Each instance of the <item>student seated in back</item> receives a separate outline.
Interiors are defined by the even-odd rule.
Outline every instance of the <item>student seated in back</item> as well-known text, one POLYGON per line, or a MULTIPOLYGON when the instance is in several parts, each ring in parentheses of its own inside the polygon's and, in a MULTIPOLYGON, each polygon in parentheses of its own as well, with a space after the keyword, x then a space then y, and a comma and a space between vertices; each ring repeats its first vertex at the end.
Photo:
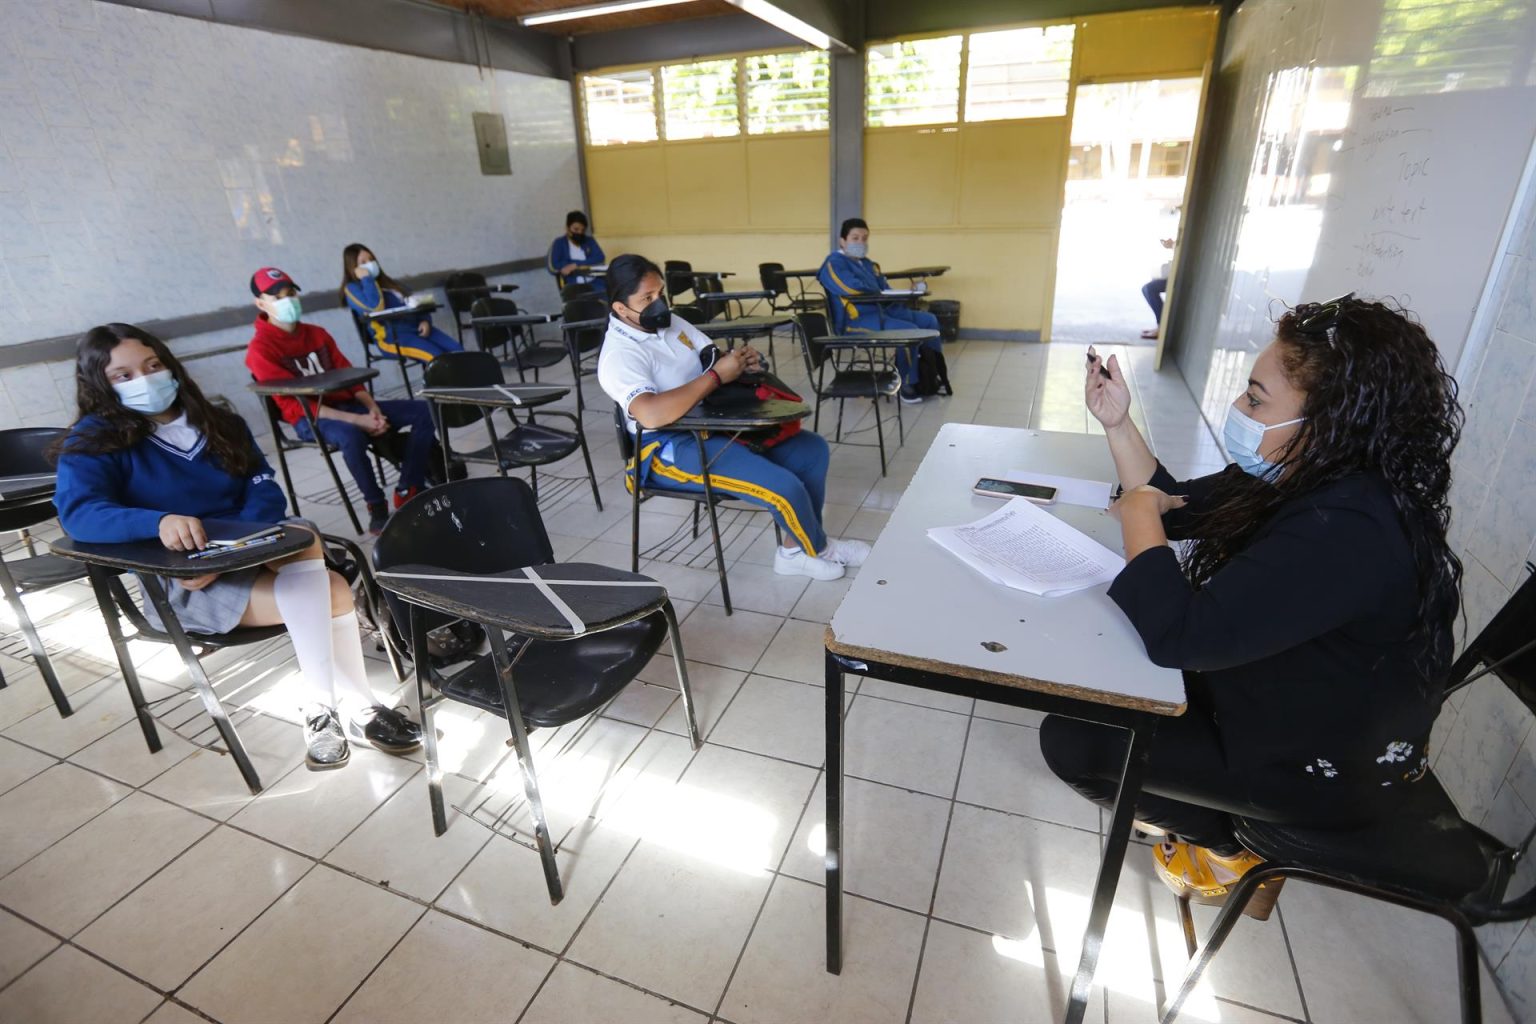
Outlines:
MULTIPOLYGON (((133 325, 113 323, 90 329, 78 342, 76 372, 78 419, 59 447, 55 501, 64 530, 74 539, 94 544, 158 540, 169 550, 189 552, 206 548, 205 518, 268 524, 290 521, 313 531, 311 524, 286 519, 286 499, 242 418, 212 405, 161 340, 133 325)), ((190 634, 223 634, 236 628, 287 624, 303 683, 301 708, 308 767, 315 769, 339 767, 349 759, 348 738, 399 755, 420 746, 420 728, 401 713, 383 706, 370 689, 350 590, 344 578, 326 569, 318 536, 307 549, 256 567, 165 582, 169 602, 183 628, 190 634)), ((154 605, 145 600, 144 616, 159 629, 164 626, 154 605)))
MULTIPOLYGON (((709 394, 762 365, 762 356, 747 346, 722 355, 702 330, 673 315, 666 304, 662 273, 653 261, 628 253, 611 261, 606 281, 611 316, 598 363, 598 380, 605 393, 623 408, 631 434, 637 422, 645 429, 644 445, 630 471, 638 473, 640 484, 652 479, 670 488, 703 493, 699 447, 690 433, 665 429, 709 394)), ((712 490, 761 506, 772 512, 783 539, 774 561, 774 572, 831 581, 844 575, 844 566, 860 566, 870 550, 862 541, 828 538, 821 523, 829 458, 829 447, 821 435, 800 430, 760 454, 726 436, 710 436, 704 441, 712 490)))
MULTIPOLYGON (((378 535, 391 513, 369 457, 371 439, 409 427, 393 506, 398 508, 425 486, 436 437, 431 414, 426 402, 399 400, 377 401, 362 384, 327 393, 316 407, 316 416, 323 439, 339 448, 368 508, 370 533, 378 535)), ((258 313, 244 362, 259 383, 289 380, 352 366, 325 329, 301 322, 299 287, 280 269, 265 266, 251 277, 250 287, 258 313)), ((277 396, 282 416, 303 440, 315 440, 299 399, 277 396)))
POLYGON ((560 287, 578 284, 589 285, 595 292, 601 290, 601 282, 588 272, 592 266, 602 266, 607 261, 602 248, 588 232, 588 219, 582 211, 575 210, 568 213, 566 219, 566 232, 552 242, 547 258, 547 269, 555 276, 560 287))
POLYGON ((426 313, 385 321, 368 319, 371 313, 410 306, 412 300, 402 287, 383 271, 371 250, 359 243, 351 243, 343 251, 343 276, 339 299, 363 324, 379 349, 387 354, 427 362, 445 352, 462 352, 462 347, 452 338, 432 325, 430 315, 426 313))
MULTIPOLYGON (((848 218, 840 226, 840 249, 827 256, 817 275, 831 301, 835 331, 841 333, 918 328, 938 331, 938 319, 929 312, 889 303, 859 302, 857 296, 877 294, 891 287, 877 264, 867 257, 869 229, 863 218, 848 218)), ((904 382, 899 397, 904 403, 913 404, 923 401, 917 390, 918 362, 910 357, 908 347, 897 351, 896 362, 904 382)), ((942 339, 937 336, 922 343, 921 348, 942 352, 942 339)))

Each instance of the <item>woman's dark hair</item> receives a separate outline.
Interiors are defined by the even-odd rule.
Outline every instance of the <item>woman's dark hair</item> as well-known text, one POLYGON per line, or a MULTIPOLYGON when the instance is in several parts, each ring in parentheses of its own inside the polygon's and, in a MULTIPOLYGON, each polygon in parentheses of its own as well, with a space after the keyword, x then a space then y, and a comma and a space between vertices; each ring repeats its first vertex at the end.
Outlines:
POLYGON ((839 238, 846 239, 851 231, 855 229, 863 229, 868 231, 868 224, 864 219, 855 217, 844 220, 841 225, 839 234, 839 238))
POLYGON ((252 439, 244 421, 236 414, 211 404, 180 362, 160 339, 136 326, 124 323, 110 323, 89 329, 77 342, 76 377, 78 416, 75 428, 54 447, 53 454, 103 454, 125 450, 147 438, 157 426, 149 417, 123 405, 106 374, 113 350, 124 341, 135 340, 150 348, 162 364, 178 382, 177 405, 186 413, 189 425, 202 432, 215 459, 232 476, 249 476, 257 466, 252 439), (83 429, 78 424, 90 416, 94 421, 83 429))
POLYGON ((662 277, 662 271, 654 262, 637 254, 627 253, 617 257, 609 262, 606 277, 607 296, 610 304, 616 302, 625 303, 639 288, 646 277, 652 273, 662 277))
POLYGON ((566 228, 568 229, 573 224, 580 224, 585 228, 589 228, 589 223, 585 214, 579 210, 574 210, 567 213, 566 218, 566 228))
MULTIPOLYGON (((342 283, 338 293, 340 306, 344 309, 350 308, 347 295, 347 285, 358 282, 355 273, 359 262, 358 255, 366 251, 376 259, 376 254, 366 245, 359 243, 351 243, 343 250, 343 274, 342 283)), ((405 289, 383 271, 382 266, 375 280, 381 290, 389 289, 404 293, 405 289)))
POLYGON ((1196 587, 1206 584, 1245 545, 1284 502, 1354 473, 1372 473, 1384 478, 1411 545, 1418 578, 1418 608, 1413 636, 1425 688, 1438 688, 1449 662, 1463 569, 1447 540, 1452 453, 1459 440, 1464 417, 1458 402, 1456 382, 1445 370, 1437 348, 1420 325, 1397 307, 1350 298, 1342 302, 1332 327, 1321 330, 1305 322, 1322 307, 1304 304, 1280 317, 1276 331, 1280 364, 1289 382, 1305 394, 1302 425, 1273 460, 1287 468, 1271 485, 1245 473, 1227 472, 1215 495, 1212 510, 1201 518, 1204 536, 1193 542, 1185 557, 1185 569, 1196 587))

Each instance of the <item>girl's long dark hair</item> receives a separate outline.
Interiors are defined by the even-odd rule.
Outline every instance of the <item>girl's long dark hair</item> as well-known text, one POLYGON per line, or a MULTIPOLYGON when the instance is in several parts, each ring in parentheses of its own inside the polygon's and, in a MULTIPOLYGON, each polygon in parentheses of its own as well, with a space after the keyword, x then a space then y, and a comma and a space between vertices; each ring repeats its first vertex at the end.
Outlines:
MULTIPOLYGON (((343 309, 349 308, 346 285, 357 282, 355 272, 359 262, 358 255, 367 250, 377 261, 377 254, 367 246, 361 243, 351 243, 343 249, 343 273, 342 282, 338 292, 339 302, 343 309)), ((381 290, 393 290, 404 294, 406 290, 387 274, 381 268, 375 280, 381 290)))
POLYGON ((184 367, 160 339, 132 324, 110 323, 92 328, 77 341, 76 376, 78 415, 76 427, 54 449, 55 455, 76 453, 93 455, 122 451, 152 435, 156 425, 148 416, 123 406, 106 375, 112 352, 122 341, 135 340, 150 348, 178 382, 177 405, 186 413, 189 425, 201 431, 217 462, 233 476, 248 476, 255 470, 256 460, 248 428, 238 415, 211 404, 184 367), (95 422, 81 429, 78 422, 94 416, 95 422))
POLYGON ((1412 548, 1418 580, 1417 624, 1409 641, 1417 645, 1425 690, 1441 687, 1452 649, 1452 630, 1459 605, 1462 565, 1447 543, 1451 455, 1459 439, 1464 417, 1457 400, 1457 386, 1422 326, 1394 307, 1350 298, 1343 302, 1332 330, 1298 330, 1298 323, 1318 307, 1303 305, 1281 317, 1276 330, 1281 366, 1290 384, 1305 393, 1301 427, 1274 460, 1286 468, 1273 484, 1242 473, 1227 473, 1201 526, 1203 535, 1186 551, 1185 570, 1196 587, 1206 584, 1286 502, 1354 473, 1371 473, 1384 479, 1412 548))

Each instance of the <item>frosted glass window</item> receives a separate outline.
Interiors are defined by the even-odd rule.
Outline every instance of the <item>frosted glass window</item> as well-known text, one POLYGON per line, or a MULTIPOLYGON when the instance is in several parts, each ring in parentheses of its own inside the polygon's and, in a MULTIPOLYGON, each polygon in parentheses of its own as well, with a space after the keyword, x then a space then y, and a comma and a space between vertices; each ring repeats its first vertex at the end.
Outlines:
POLYGON ((969 41, 966 90, 965 118, 967 122, 1062 116, 1066 113, 1075 28, 1072 24, 971 34, 969 41))
POLYGON ((826 51, 813 50, 752 56, 744 59, 749 134, 756 134, 824 130, 829 127, 829 60, 826 51))
POLYGON ((631 143, 655 142, 658 138, 654 91, 654 74, 649 69, 584 76, 583 91, 588 143, 595 146, 631 143))
POLYGON ((875 126, 951 123, 957 120, 960 82, 961 35, 905 41, 870 47, 868 51, 866 80, 868 125, 875 126))
POLYGON ((740 135, 737 71, 736 59, 725 59, 662 67, 662 78, 665 118, 665 135, 668 140, 682 140, 740 135))

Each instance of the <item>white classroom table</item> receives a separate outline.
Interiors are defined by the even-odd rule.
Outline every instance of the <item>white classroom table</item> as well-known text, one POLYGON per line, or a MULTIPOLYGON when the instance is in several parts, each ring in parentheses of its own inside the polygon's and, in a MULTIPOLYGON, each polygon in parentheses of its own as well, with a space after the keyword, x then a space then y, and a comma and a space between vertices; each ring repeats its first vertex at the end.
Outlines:
MULTIPOLYGON (((950 423, 942 427, 826 633, 826 731, 828 783, 826 788, 827 960, 829 973, 840 973, 842 958, 842 827, 844 678, 851 673, 1123 727, 1131 733, 1123 779, 1108 831, 1080 961, 1067 1009, 1066 1024, 1081 1022, 1124 855, 1151 740, 1159 718, 1183 713, 1185 696, 1181 672, 1152 665, 1138 636, 1102 585, 1062 597, 1041 598, 991 583, 926 536, 927 528, 970 523, 997 509, 1000 501, 971 493, 977 479, 1021 469, 1060 476, 1114 481, 1113 464, 1102 436, 950 423)), ((1102 511, 1057 502, 1045 508, 1113 550, 1121 550, 1120 525, 1102 511)))

